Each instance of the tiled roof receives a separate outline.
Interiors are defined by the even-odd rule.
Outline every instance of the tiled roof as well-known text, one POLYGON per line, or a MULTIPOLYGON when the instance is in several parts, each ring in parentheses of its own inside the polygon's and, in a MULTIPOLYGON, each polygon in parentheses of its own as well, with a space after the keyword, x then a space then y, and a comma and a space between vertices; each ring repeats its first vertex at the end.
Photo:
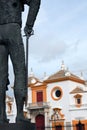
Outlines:
POLYGON ((71 91, 70 94, 79 93, 83 93, 84 92, 83 89, 82 89, 78 87, 77 87, 71 91))
POLYGON ((68 70, 66 69, 62 69, 60 70, 47 78, 44 82, 47 83, 57 82, 64 81, 68 80, 81 83, 81 84, 85 84, 85 80, 80 77, 76 75, 75 75, 68 70))
POLYGON ((73 74, 66 70, 61 70, 59 71, 54 74, 50 76, 49 76, 47 80, 51 80, 61 78, 68 77, 72 77, 80 79, 79 77, 73 74))

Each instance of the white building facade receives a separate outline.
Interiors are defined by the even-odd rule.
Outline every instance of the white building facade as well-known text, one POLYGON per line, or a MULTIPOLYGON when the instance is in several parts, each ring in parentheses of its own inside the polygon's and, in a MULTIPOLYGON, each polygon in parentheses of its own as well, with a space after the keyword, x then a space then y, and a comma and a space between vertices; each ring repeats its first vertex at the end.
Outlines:
POLYGON ((81 77, 79 77, 71 73, 69 70, 65 69, 64 64, 62 64, 61 69, 57 72, 46 79, 42 81, 41 81, 38 79, 32 74, 29 78, 28 97, 28 101, 27 106, 25 109, 25 116, 30 119, 32 120, 30 121, 36 123, 36 129, 39 130, 45 129, 54 130, 52 129, 59 130, 78 130, 78 124, 79 122, 82 126, 82 130, 87 130, 87 88, 85 80, 81 77))

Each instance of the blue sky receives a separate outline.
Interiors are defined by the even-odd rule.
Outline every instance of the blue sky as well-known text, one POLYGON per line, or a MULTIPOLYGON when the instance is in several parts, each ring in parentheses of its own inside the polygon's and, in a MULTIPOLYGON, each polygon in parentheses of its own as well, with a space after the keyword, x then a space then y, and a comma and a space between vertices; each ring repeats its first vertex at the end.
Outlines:
MULTIPOLYGON (((29 74, 32 67, 34 73, 36 77, 41 78, 43 78, 44 74, 44 72, 46 72, 48 76, 56 72, 60 69, 62 60, 63 60, 66 66, 67 67, 68 67, 71 72, 79 74, 82 70, 84 76, 87 78, 87 59, 86 55, 87 49, 87 0, 42 0, 40 9, 34 26, 34 35, 30 38, 29 45, 29 74)), ((27 14, 28 8, 29 7, 25 6, 25 11, 22 16, 23 21, 22 34, 24 34, 23 29, 24 28, 27 14)), ((12 67, 10 62, 10 76, 12 79, 12 67)), ((26 45, 25 40, 26 40, 23 36, 24 46, 26 45)))
POLYGON ((83 71, 87 69, 87 64, 86 66, 87 60, 86 56, 87 40, 87 1, 85 0, 81 1, 83 0, 55 0, 52 2, 49 1, 51 0, 42 0, 40 10, 34 27, 35 35, 30 38, 30 42, 29 51, 30 49, 29 56, 30 65, 29 68, 31 68, 32 67, 35 74, 40 77, 43 76, 43 73, 46 72, 48 76, 49 75, 59 70, 61 65, 61 61, 64 60, 66 66, 72 71, 83 71))

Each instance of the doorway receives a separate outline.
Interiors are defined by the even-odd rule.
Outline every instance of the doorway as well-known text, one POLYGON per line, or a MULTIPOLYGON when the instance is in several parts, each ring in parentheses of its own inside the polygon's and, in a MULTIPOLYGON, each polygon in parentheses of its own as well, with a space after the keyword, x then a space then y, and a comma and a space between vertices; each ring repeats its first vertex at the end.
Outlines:
POLYGON ((35 121, 36 119, 36 130, 45 130, 45 120, 44 115, 39 114, 38 116, 37 114, 35 121))

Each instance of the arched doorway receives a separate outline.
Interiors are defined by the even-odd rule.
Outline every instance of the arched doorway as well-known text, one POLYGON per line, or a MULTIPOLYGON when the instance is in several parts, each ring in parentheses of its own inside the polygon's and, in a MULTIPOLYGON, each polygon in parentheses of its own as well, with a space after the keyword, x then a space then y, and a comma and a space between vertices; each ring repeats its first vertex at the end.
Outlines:
POLYGON ((45 122, 44 115, 39 114, 38 116, 37 114, 35 121, 36 119, 36 130, 45 130, 45 122))
POLYGON ((83 124, 79 121, 79 122, 76 126, 76 130, 85 130, 85 125, 83 124))
POLYGON ((62 130, 62 126, 61 125, 57 125, 59 126, 56 126, 56 130, 62 130))

